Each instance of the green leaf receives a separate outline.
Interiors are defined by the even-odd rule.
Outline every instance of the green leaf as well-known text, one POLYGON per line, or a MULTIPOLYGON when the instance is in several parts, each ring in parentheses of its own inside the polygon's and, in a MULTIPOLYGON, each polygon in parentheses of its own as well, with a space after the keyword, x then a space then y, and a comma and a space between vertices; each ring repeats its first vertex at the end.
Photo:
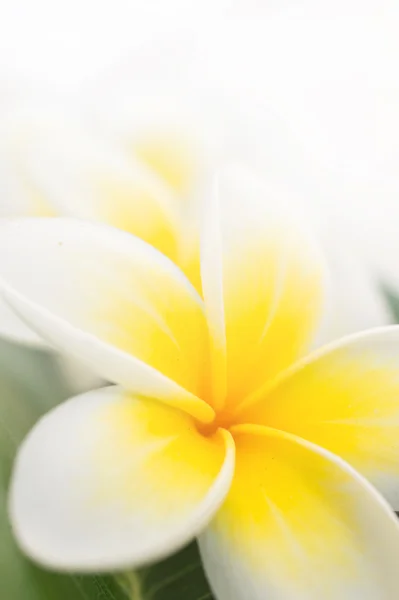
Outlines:
POLYGON ((13 460, 17 448, 24 436, 41 415, 67 397, 67 391, 57 367, 56 361, 47 353, 23 348, 0 340, 0 538, 0 567, 1 597, 8 600, 127 600, 125 593, 112 577, 61 575, 43 570, 30 563, 20 552, 14 543, 7 516, 7 488, 13 460))
POLYGON ((119 583, 130 600, 214 600, 204 573, 197 545, 195 541, 177 554, 153 566, 130 573, 123 574, 118 577, 119 583))
POLYGON ((399 297, 388 284, 384 284, 380 287, 382 287, 382 291, 395 322, 399 324, 399 297))

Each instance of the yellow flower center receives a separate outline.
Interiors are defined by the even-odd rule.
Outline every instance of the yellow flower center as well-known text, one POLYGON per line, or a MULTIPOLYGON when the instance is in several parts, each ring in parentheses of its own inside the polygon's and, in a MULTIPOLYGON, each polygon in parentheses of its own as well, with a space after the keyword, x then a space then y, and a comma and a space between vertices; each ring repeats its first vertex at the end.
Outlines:
POLYGON ((235 417, 237 416, 230 410, 224 410, 216 412, 214 420, 210 423, 205 423, 197 422, 197 428, 200 433, 206 437, 211 436, 220 428, 228 430, 231 426, 236 424, 235 417))

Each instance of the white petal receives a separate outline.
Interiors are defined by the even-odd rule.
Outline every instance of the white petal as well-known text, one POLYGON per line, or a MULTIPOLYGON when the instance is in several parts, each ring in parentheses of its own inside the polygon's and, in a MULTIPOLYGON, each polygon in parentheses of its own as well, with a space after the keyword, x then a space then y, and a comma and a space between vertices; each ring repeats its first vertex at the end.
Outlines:
POLYGON ((324 597, 333 600, 396 600, 399 584, 397 558, 399 551, 399 523, 389 507, 373 488, 345 462, 328 452, 299 438, 268 428, 239 425, 233 433, 236 444, 236 473, 229 496, 211 524, 200 538, 200 547, 207 575, 218 600, 319 600, 324 597))
POLYGON ((220 378, 224 377, 227 382, 217 382, 220 397, 227 384, 227 406, 233 408, 264 381, 273 377, 305 351, 314 337, 323 306, 325 266, 322 255, 299 216, 300 206, 293 209, 292 202, 287 202, 284 189, 263 183, 246 171, 237 167, 231 167, 221 172, 217 181, 217 189, 206 207, 201 247, 201 271, 207 316, 214 344, 214 353, 220 378), (223 358, 227 366, 222 373, 223 358))
POLYGON ((58 366, 66 383, 67 389, 70 395, 73 395, 96 389, 105 384, 93 371, 79 361, 64 355, 56 355, 58 366))
POLYGON ((17 313, 51 344, 85 363, 103 379, 117 383, 136 393, 164 400, 194 414, 202 420, 213 420, 213 410, 200 398, 208 382, 207 352, 208 344, 206 327, 201 300, 184 276, 172 263, 153 248, 133 236, 109 227, 88 222, 53 218, 14 221, 0 226, 0 275, 2 279, 4 297, 17 313))
POLYGON ((42 419, 27 437, 20 450, 15 464, 10 493, 10 514, 14 532, 21 547, 34 559, 53 568, 71 570, 98 570, 132 567, 160 559, 185 544, 203 529, 220 505, 229 489, 234 470, 234 443, 229 433, 223 430, 210 437, 204 437, 198 432, 192 419, 180 412, 153 401, 139 400, 112 386, 76 397, 58 407, 42 419))
POLYGON ((175 197, 156 174, 116 145, 105 140, 96 132, 91 130, 81 118, 61 112, 46 113, 38 110, 27 111, 17 110, 9 117, 6 131, 8 160, 20 188, 30 195, 30 202, 37 216, 43 216, 44 205, 56 214, 104 221, 132 233, 154 245, 175 260, 177 254, 178 216, 175 197))
MULTIPOLYGON (((7 303, 0 298, 0 333, 1 337, 22 345, 48 351, 52 351, 46 342, 32 329, 25 324, 8 305, 7 303)), ((88 390, 98 388, 102 380, 84 365, 74 359, 69 358, 56 354, 55 358, 71 393, 81 393, 88 390)))

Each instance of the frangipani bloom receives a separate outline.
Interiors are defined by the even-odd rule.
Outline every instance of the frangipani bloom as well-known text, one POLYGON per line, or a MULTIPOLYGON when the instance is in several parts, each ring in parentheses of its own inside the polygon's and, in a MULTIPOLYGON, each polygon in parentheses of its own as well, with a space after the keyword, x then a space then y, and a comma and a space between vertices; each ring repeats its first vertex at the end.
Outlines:
POLYGON ((83 361, 114 385, 73 398, 46 415, 29 434, 17 456, 10 491, 10 513, 13 529, 21 547, 35 560, 57 569, 92 571, 131 568, 162 558, 197 536, 206 573, 219 600, 395 599, 398 588, 399 525, 383 496, 398 507, 399 328, 392 326, 351 336, 304 358, 321 319, 326 281, 323 258, 307 232, 264 195, 262 187, 248 177, 228 172, 220 176, 216 190, 206 205, 201 243, 202 298, 175 264, 142 240, 105 225, 66 219, 28 219, 2 224, 0 242, 2 289, 6 302, 49 343, 83 361))
MULTIPOLYGON (((2 131, 0 166, 2 193, 0 212, 1 217, 28 216, 68 216, 105 222, 134 234, 155 246, 177 263, 182 264, 191 252, 183 246, 180 207, 176 191, 163 180, 159 173, 137 157, 106 139, 96 130, 88 126, 83 117, 55 107, 45 110, 41 105, 30 108, 20 107, 8 115, 2 131)), ((8 314, 1 321, 0 330, 5 335, 23 342, 40 343, 40 339, 8 314)))
MULTIPOLYGON (((51 104, 36 102, 28 107, 21 104, 5 113, 1 126, 0 147, 0 217, 31 216, 69 216, 106 222, 134 234, 155 246, 183 268, 195 284, 199 285, 198 245, 196 236, 192 235, 188 226, 182 226, 187 214, 195 204, 192 194, 199 175, 192 165, 190 188, 185 190, 186 200, 184 206, 178 188, 165 180, 166 166, 159 174, 154 165, 150 166, 140 156, 105 138, 95 128, 91 127, 78 111, 68 110, 59 102, 51 104)), ((0 336, 22 344, 49 349, 48 345, 8 309, 6 303, 0 302, 0 336)), ((75 393, 99 386, 98 378, 76 361, 63 359, 59 364, 69 386, 75 393)), ((193 151, 190 156, 199 169, 200 157, 193 151)), ((187 156, 180 170, 182 178, 189 160, 187 156)), ((177 178, 177 164, 169 169, 177 178)), ((138 139, 145 143, 142 135, 138 139)))

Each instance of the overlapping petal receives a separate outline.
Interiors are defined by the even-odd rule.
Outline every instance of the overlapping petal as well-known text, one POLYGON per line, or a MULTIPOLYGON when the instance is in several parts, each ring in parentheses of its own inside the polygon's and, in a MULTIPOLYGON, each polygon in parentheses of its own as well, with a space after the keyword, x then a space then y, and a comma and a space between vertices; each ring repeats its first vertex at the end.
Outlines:
POLYGON ((195 120, 195 116, 188 114, 187 105, 175 94, 171 94, 167 88, 156 94, 144 95, 140 98, 133 98, 129 108, 129 114, 124 113, 125 119, 119 137, 134 158, 138 159, 146 165, 166 183, 183 203, 182 208, 187 208, 183 205, 195 196, 197 187, 209 166, 210 158, 206 152, 206 145, 204 135, 200 135, 201 130, 199 122, 195 120))
POLYGON ((10 512, 14 532, 21 546, 33 558, 56 569, 102 570, 140 565, 163 557, 191 540, 209 521, 222 502, 229 489, 234 470, 234 443, 229 433, 222 430, 206 438, 199 434, 192 419, 183 413, 154 401, 138 399, 113 386, 73 398, 52 411, 38 423, 23 443, 18 455, 11 485, 10 512))
POLYGON ((372 330, 349 337, 316 353, 283 374, 271 390, 260 390, 254 404, 241 413, 240 420, 264 424, 293 433, 322 446, 344 458, 379 488, 395 508, 399 508, 399 326, 372 330))
POLYGON ((2 279, 3 295, 14 310, 51 344, 83 361, 102 377, 141 395, 162 399, 189 412, 204 421, 213 420, 213 410, 200 397, 208 383, 208 337, 201 299, 181 272, 167 258, 138 238, 104 225, 81 221, 54 218, 8 222, 0 227, 0 275, 2 279))
POLYGON ((326 451, 297 437, 260 426, 237 426, 233 433, 236 444, 236 471, 231 490, 224 504, 211 524, 200 538, 200 548, 208 578, 219 600, 319 600, 323 598, 346 600, 394 600, 397 596, 399 581, 397 558, 399 550, 399 524, 389 507, 373 488, 345 462, 326 451))
MULTIPOLYGON (((24 113, 21 108, 8 118, 7 142, 8 161, 15 174, 14 179, 30 198, 31 207, 26 208, 24 213, 42 216, 64 215, 103 221, 134 234, 155 246, 173 259, 177 258, 178 230, 177 199, 156 173, 119 147, 89 128, 84 120, 56 112, 48 115, 44 112, 34 111, 24 113)), ((13 201, 16 207, 21 200, 20 192, 13 201)))
POLYGON ((214 345, 214 353, 219 375, 216 394, 219 399, 223 397, 223 390, 227 388, 227 407, 233 407, 260 385, 262 381, 269 379, 300 356, 310 343, 320 317, 324 294, 324 265, 321 254, 306 230, 291 217, 292 207, 278 189, 262 185, 245 171, 231 168, 223 171, 217 182, 217 187, 206 212, 202 238, 202 280, 206 310, 214 345), (223 361, 226 366, 222 374, 223 361))

